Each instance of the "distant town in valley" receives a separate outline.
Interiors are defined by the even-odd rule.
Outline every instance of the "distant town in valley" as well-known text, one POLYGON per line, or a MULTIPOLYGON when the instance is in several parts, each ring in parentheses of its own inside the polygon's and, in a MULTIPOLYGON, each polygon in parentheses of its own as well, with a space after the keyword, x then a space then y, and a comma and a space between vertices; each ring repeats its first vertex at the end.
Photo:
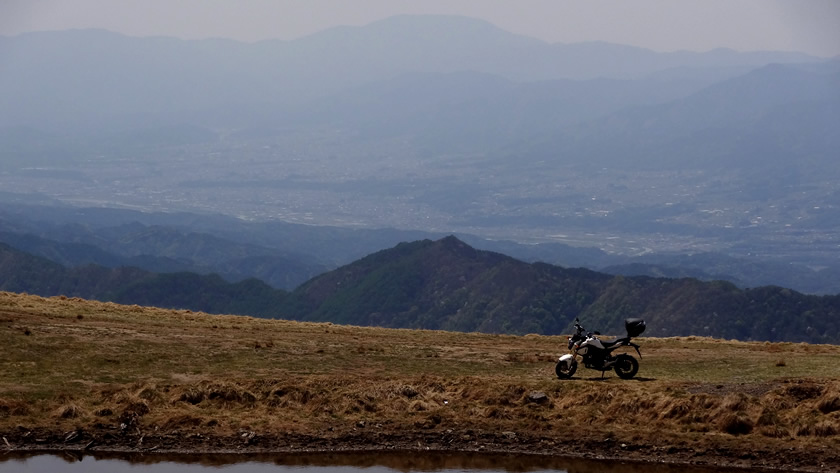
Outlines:
POLYGON ((653 253, 689 253, 719 251, 736 255, 819 266, 828 263, 840 264, 840 204, 833 175, 820 180, 818 174, 800 186, 775 184, 770 176, 756 181, 743 171, 599 169, 577 164, 505 163, 486 155, 423 155, 404 140, 359 142, 339 132, 310 134, 294 133, 254 142, 223 138, 215 142, 175 146, 142 147, 74 160, 65 166, 21 167, 0 172, 0 185, 6 193, 34 194, 81 207, 105 206, 154 212, 220 213, 252 221, 280 221, 316 225, 468 233, 488 238, 533 243, 557 242, 631 256, 653 253))

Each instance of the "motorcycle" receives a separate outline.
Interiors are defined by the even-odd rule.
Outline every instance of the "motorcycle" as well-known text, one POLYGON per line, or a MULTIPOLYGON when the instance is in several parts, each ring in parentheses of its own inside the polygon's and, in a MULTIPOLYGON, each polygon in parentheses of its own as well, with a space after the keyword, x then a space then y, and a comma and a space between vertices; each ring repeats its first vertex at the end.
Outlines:
POLYGON ((576 317, 575 322, 575 333, 569 338, 568 347, 571 353, 561 356, 555 367, 555 373, 559 379, 569 379, 576 373, 578 363, 577 358, 581 357, 585 367, 601 371, 603 376, 605 371, 614 370, 621 379, 631 379, 637 374, 639 367, 638 361, 631 355, 624 353, 613 355, 614 350, 626 346, 633 347, 641 358, 640 346, 630 341, 634 337, 638 337, 646 328, 644 320, 636 318, 626 319, 625 324, 627 336, 608 341, 598 339, 599 332, 587 333, 576 317))

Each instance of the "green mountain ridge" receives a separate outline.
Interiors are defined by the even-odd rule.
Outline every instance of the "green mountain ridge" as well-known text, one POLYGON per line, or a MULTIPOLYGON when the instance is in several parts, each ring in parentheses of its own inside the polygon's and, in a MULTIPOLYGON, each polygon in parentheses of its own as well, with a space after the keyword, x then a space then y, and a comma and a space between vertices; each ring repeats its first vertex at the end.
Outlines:
MULTIPOLYGON (((108 267, 133 266, 155 273, 176 272, 217 273, 231 283, 254 277, 276 288, 292 290, 309 279, 400 242, 443 238, 445 233, 384 229, 362 229, 303 225, 284 222, 246 222, 230 217, 181 213, 146 213, 118 209, 12 204, 0 204, 0 241, 22 251, 46 258, 68 267, 93 263, 108 267)), ((634 256, 607 253, 596 247, 575 247, 560 243, 523 244, 508 240, 489 240, 475 235, 456 233, 457 237, 474 248, 501 253, 526 262, 543 262, 566 267, 583 267, 608 274, 629 276, 692 277, 703 280, 727 280, 743 288, 775 285, 810 294, 840 294, 839 271, 830 260, 814 261, 811 266, 764 259, 735 257, 720 253, 656 253, 634 256)), ((633 214, 619 223, 625 226, 646 216, 633 214)))
POLYGON ((624 318, 641 317, 648 321, 648 336, 700 335, 731 339, 828 343, 840 343, 840 296, 809 296, 776 285, 744 290, 724 281, 705 282, 690 278, 677 279, 615 276, 580 268, 565 268, 544 263, 526 263, 499 253, 475 249, 452 235, 438 240, 422 240, 399 244, 309 280, 292 292, 274 289, 255 278, 228 284, 220 276, 183 273, 156 274, 132 267, 109 268, 93 265, 69 268, 0 243, 0 290, 31 293, 46 296, 62 295, 132 304, 309 321, 327 321, 340 324, 514 334, 568 334, 571 322, 578 316, 586 326, 610 334, 622 334, 624 318))
POLYGON ((304 255, 297 255, 252 245, 233 242, 206 234, 194 232, 186 232, 175 228, 156 225, 146 226, 136 223, 95 230, 85 225, 70 225, 61 227, 47 238, 35 234, 2 230, 8 224, 0 218, 0 241, 24 252, 43 257, 66 267, 74 267, 92 264, 113 268, 131 266, 155 273, 188 272, 203 274, 217 273, 229 282, 236 282, 251 278, 257 278, 276 288, 292 289, 308 279, 327 270, 327 266, 316 263, 304 255))
POLYGON ((286 298, 286 291, 272 288, 263 282, 252 278, 234 283, 227 282, 216 274, 204 275, 189 272, 155 273, 134 267, 108 268, 93 264, 68 268, 42 257, 32 255, 15 249, 0 242, 0 290, 35 294, 47 297, 61 295, 121 303, 203 311, 210 313, 240 314, 261 317, 270 317, 276 314, 275 308, 286 298))
POLYGON ((435 241, 428 240, 401 244, 392 249, 379 252, 311 280, 292 292, 285 310, 303 320, 321 321, 393 327, 524 334, 529 333, 551 334, 568 333, 573 320, 578 316, 589 327, 613 334, 622 334, 624 318, 641 317, 648 321, 648 334, 655 336, 701 335, 746 340, 840 342, 840 296, 808 296, 776 285, 744 290, 726 281, 705 282, 690 278, 677 279, 615 276, 580 268, 565 268, 542 263, 526 263, 497 253, 476 250, 451 236, 435 241))
POLYGON ((551 314, 580 310, 582 301, 559 298, 553 290, 561 276, 567 276, 566 288, 576 287, 575 274, 597 274, 586 269, 564 270, 559 267, 540 263, 528 264, 498 253, 477 250, 451 236, 435 241, 427 240, 401 244, 390 250, 384 250, 314 279, 292 292, 292 300, 304 307, 303 320, 332 320, 361 325, 381 325, 391 327, 418 328, 505 333, 559 333, 568 323, 551 314))

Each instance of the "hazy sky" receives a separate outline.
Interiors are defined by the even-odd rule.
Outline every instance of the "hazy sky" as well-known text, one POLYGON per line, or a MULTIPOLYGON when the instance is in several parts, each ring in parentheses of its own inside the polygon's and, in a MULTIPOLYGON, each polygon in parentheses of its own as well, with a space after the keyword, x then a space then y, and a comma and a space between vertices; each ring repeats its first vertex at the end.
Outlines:
POLYGON ((640 46, 660 51, 683 49, 701 51, 722 47, 740 50, 796 50, 822 56, 840 55, 840 0, 0 0, 0 35, 14 35, 29 31, 77 28, 103 28, 134 36, 161 35, 190 39, 220 37, 248 41, 277 38, 293 39, 337 25, 362 25, 397 14, 451 14, 482 18, 506 30, 543 39, 550 42, 574 42, 596 40, 640 46))

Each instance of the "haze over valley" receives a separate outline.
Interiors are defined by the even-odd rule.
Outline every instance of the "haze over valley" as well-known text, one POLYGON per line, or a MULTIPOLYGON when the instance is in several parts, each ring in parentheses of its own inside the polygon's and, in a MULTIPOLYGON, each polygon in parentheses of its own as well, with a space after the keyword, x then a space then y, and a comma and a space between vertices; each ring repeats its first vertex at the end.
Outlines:
MULTIPOLYGON (((359 27, 339 27, 293 41, 267 41, 251 44, 225 40, 188 41, 166 38, 135 38, 97 30, 33 33, 0 39, 2 169, 0 183, 8 201, 51 199, 70 205, 175 212, 221 213, 252 221, 275 221, 355 228, 386 228, 468 234, 487 239, 596 248, 618 256, 716 254, 814 271, 839 267, 838 158, 840 143, 840 62, 791 52, 741 53, 729 50, 665 53, 605 43, 553 44, 507 32, 483 21, 461 17, 400 16, 359 27)), ((805 286, 801 290, 827 293, 838 288, 805 286)))

